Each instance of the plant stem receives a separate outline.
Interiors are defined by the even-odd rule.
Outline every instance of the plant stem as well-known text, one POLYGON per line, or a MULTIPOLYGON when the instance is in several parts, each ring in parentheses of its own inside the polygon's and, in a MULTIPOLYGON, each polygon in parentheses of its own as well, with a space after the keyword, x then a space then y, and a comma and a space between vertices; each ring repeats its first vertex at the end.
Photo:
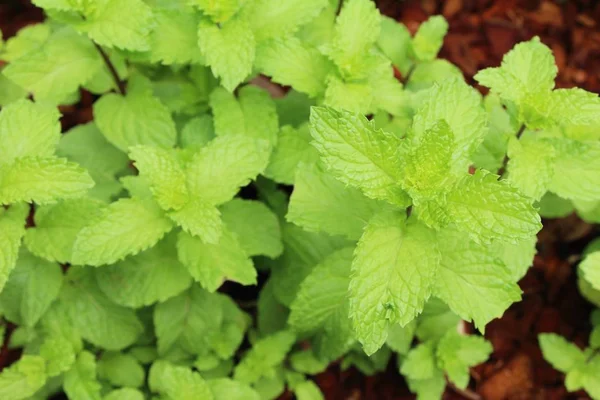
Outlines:
POLYGON ((467 388, 468 389, 462 389, 458 387, 454 384, 451 381, 447 380, 447 383, 450 388, 455 392, 460 395, 461 395, 466 398, 472 400, 481 400, 482 396, 475 392, 467 388))
POLYGON ((403 85, 406 85, 409 81, 413 73, 416 68, 416 63, 413 63, 407 72, 405 77, 403 77, 402 82, 403 85))
POLYGON ((110 72, 118 90, 122 95, 126 94, 124 82, 120 78, 116 69, 106 52, 97 44, 94 41, 93 43, 96 49, 97 49, 110 72))
MULTIPOLYGON (((509 160, 508 154, 505 154, 505 155, 503 159, 502 164, 499 170, 498 171, 498 175, 502 176, 504 174, 506 170, 507 164, 509 160)), ((522 124, 516 134, 516 138, 519 140, 526 128, 524 124, 522 124)))
POLYGON ((345 0, 339 0, 335 15, 338 16, 340 14, 344 1, 345 0))
POLYGON ((585 362, 588 363, 599 354, 600 354, 600 348, 596 348, 587 358, 585 362))

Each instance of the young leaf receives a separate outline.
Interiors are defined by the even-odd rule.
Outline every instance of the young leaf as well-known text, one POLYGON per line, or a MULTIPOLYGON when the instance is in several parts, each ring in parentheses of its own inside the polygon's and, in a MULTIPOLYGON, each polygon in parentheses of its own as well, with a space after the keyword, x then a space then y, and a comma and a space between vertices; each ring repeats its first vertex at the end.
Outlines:
POLYGON ((115 352, 105 352, 98 361, 97 368, 99 378, 107 381, 114 386, 118 387, 122 386, 135 388, 140 387, 144 384, 145 378, 145 372, 141 364, 131 355, 115 352))
POLYGON ((21 243, 21 239, 25 233, 25 219, 29 211, 27 205, 23 204, 12 205, 8 210, 0 208, 0 292, 2 291, 8 279, 11 272, 15 267, 17 260, 21 243))
POLYGON ((544 357, 554 368, 562 372, 566 373, 574 369, 579 364, 585 361, 585 354, 576 345, 569 342, 559 335, 550 333, 545 333, 538 336, 539 343, 544 357))
POLYGON ((75 351, 72 344, 67 339, 59 337, 49 337, 40 345, 40 356, 44 358, 46 362, 47 375, 50 377, 55 377, 69 370, 74 363, 75 363, 76 357, 75 351))
POLYGON ((263 255, 275 259, 283 252, 283 247, 279 222, 276 215, 262 202, 249 200, 235 199, 221 206, 222 219, 228 230, 235 234, 244 252, 249 256, 263 255))
POLYGON ((159 62, 165 65, 196 63, 202 61, 202 59, 198 45, 198 28, 199 18, 193 13, 186 9, 154 9, 154 15, 156 26, 150 35, 151 61, 155 63, 159 62))
POLYGON ((122 388, 120 389, 113 390, 104 396, 103 400, 144 400, 145 398, 144 394, 138 390, 130 388, 122 388))
POLYGON ((87 351, 80 353, 74 365, 64 376, 64 391, 70 399, 79 400, 101 400, 101 385, 98 381, 96 375, 96 363, 94 355, 87 351))
POLYGON ((203 243, 213 244, 217 244, 222 235, 223 225, 220 212, 216 207, 198 199, 193 199, 180 209, 169 213, 169 217, 180 226, 186 232, 201 239, 203 243))
POLYGON ((212 393, 214 400, 260 400, 261 398, 257 392, 253 388, 248 385, 229 378, 221 378, 217 379, 212 379, 207 381, 209 387, 212 393))
POLYGON ((511 272, 487 247, 465 239, 461 233, 449 229, 438 232, 438 244, 441 255, 441 262, 436 275, 433 294, 447 303, 454 312, 467 321, 473 320, 476 327, 482 331, 487 323, 493 319, 501 316, 506 309, 514 302, 520 300, 521 292, 518 286, 512 278, 511 272))
POLYGON ((30 252, 39 257, 52 261, 63 263, 71 262, 74 243, 79 232, 92 220, 100 216, 104 207, 102 202, 88 198, 83 198, 62 201, 53 205, 37 207, 34 217, 35 225, 26 231, 24 242, 30 252))
POLYGON ((217 23, 223 23, 230 19, 239 10, 243 3, 241 0, 222 0, 217 2, 209 0, 190 0, 189 3, 197 7, 206 15, 210 16, 213 21, 217 23))
POLYGON ((182 208, 188 201, 188 196, 185 173, 175 155, 171 152, 161 148, 148 146, 135 146, 130 148, 130 157, 134 162, 135 167, 139 170, 141 176, 150 184, 150 188, 158 204, 165 210, 182 208))
POLYGON ((51 157, 47 158, 33 157, 19 158, 11 165, 0 165, 0 204, 9 204, 19 202, 35 202, 39 204, 48 204, 60 199, 74 198, 83 196, 87 190, 94 186, 94 182, 87 172, 77 164, 70 162, 62 158, 51 157))
POLYGON ((368 197, 376 199, 383 199, 400 206, 405 206, 409 203, 407 196, 398 185, 399 169, 399 161, 397 157, 397 149, 400 141, 394 136, 381 130, 376 130, 373 124, 361 116, 345 111, 337 111, 331 108, 321 107, 312 107, 310 121, 313 144, 321 155, 322 160, 336 178, 348 185, 361 189, 368 197))
POLYGON ((20 100, 2 108, 0 115, 0 139, 2 143, 0 150, 0 159, 2 163, 11 164, 17 159, 27 157, 50 157, 54 155, 55 149, 59 141, 61 128, 59 121, 60 114, 56 108, 26 100, 20 100))
POLYGON ((112 93, 106 94, 94 103, 94 113, 96 125, 111 144, 123 151, 128 151, 130 146, 139 145, 149 145, 167 148, 175 144, 177 136, 175 125, 169 111, 156 97, 148 93, 134 92, 130 92, 125 96, 112 93))
POLYGON ((418 61, 431 61, 436 58, 437 54, 442 46, 444 37, 448 30, 448 24, 444 17, 439 15, 431 17, 426 21, 421 24, 412 41, 412 49, 418 61))
POLYGON ((6 40, 4 47, 0 46, 0 59, 9 62, 13 62, 18 59, 31 52, 38 50, 47 40, 50 36, 51 32, 51 28, 49 24, 43 23, 38 23, 25 26, 18 31, 16 35, 6 40))
POLYGON ((384 212, 377 215, 371 219, 358 243, 352 266, 352 275, 349 289, 350 307, 350 315, 359 340, 368 355, 372 354, 385 343, 389 326, 396 323, 406 325, 421 312, 426 301, 432 293, 434 278, 440 262, 440 255, 436 246, 435 233, 428 228, 413 219, 405 222, 405 216, 399 213, 384 212))
POLYGON ((594 252, 585 257, 579 267, 583 275, 584 279, 588 281, 595 290, 600 290, 600 252, 594 252))
POLYGON ((45 362, 42 357, 31 355, 24 355, 17 361, 8 368, 4 369, 0 374, 0 398, 8 400, 22 400, 32 397, 45 383, 47 378, 45 368, 45 362))
POLYGON ((256 283, 256 271, 251 260, 244 251, 233 233, 224 230, 218 244, 210 244, 204 243, 199 239, 184 232, 180 232, 177 245, 179 258, 189 271, 193 278, 209 291, 213 292, 219 288, 225 280, 231 280, 244 285, 252 285, 256 283))
POLYGON ((513 138, 509 141, 508 152, 509 161, 507 165, 508 177, 509 182, 521 192, 535 200, 540 200, 547 190, 553 178, 555 171, 554 167, 555 149, 551 144, 546 141, 536 139, 528 136, 525 136, 519 140, 513 138))
POLYGON ((203 55, 215 76, 221 79, 222 85, 231 92, 250 75, 255 56, 255 37, 245 21, 238 19, 232 19, 218 26, 206 20, 200 22, 198 30, 199 46, 203 55))
POLYGON ((160 373, 156 379, 159 381, 159 391, 167 396, 171 399, 191 400, 200 399, 213 400, 214 398, 209 386, 199 373, 193 371, 189 368, 181 366, 175 366, 167 362, 162 362, 166 364, 160 369, 160 373))
POLYGON ((133 310, 115 304, 99 289, 95 278, 93 268, 87 267, 71 267, 66 276, 60 296, 60 302, 65 307, 74 327, 78 330, 82 337, 91 343, 109 350, 119 350, 129 346, 134 343, 143 330, 142 324, 133 310))
POLYGON ((385 207, 385 203, 367 198, 358 190, 352 187, 348 187, 328 174, 316 165, 300 164, 296 174, 296 181, 289 205, 288 212, 286 216, 287 220, 300 226, 309 231, 324 232, 333 235, 343 235, 352 240, 358 240, 362 233, 367 221, 378 211, 385 207))
POLYGON ((406 358, 402 363, 400 372, 410 380, 423 380, 432 378, 436 372, 437 366, 436 367, 435 347, 433 342, 427 342, 419 344, 408 353, 406 358))
POLYGON ((456 332, 450 331, 441 339, 436 351, 439 367, 445 371, 451 381, 460 388, 465 389, 469 382, 469 368, 487 360, 493 349, 491 344, 482 337, 471 335, 469 336, 461 335, 456 332))

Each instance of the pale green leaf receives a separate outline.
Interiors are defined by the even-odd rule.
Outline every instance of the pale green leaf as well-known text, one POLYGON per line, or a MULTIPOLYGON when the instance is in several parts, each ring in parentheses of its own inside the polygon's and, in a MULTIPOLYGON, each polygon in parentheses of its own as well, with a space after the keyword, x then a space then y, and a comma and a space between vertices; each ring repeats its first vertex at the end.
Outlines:
POLYGON ((0 165, 0 203, 7 204, 24 201, 40 204, 52 203, 60 199, 76 198, 84 195, 86 191, 93 186, 94 182, 88 173, 77 164, 70 162, 62 158, 50 157, 46 158, 36 157, 19 158, 11 165, 0 165))
POLYGON ((426 301, 432 293, 433 285, 440 261, 440 255, 437 249, 434 231, 412 219, 407 222, 401 213, 382 213, 375 216, 368 224, 363 235, 359 241, 352 266, 352 275, 349 289, 350 305, 350 315, 358 337, 366 353, 371 355, 384 344, 391 324, 399 323, 403 326, 407 324, 421 312, 426 301))
POLYGON ((140 387, 145 383, 145 372, 141 364, 131 355, 115 352, 104 352, 98 361, 97 366, 98 377, 107 381, 114 386, 120 387, 122 386, 135 388, 140 387))
POLYGON ((397 156, 397 148, 400 142, 396 137, 381 130, 376 130, 373 124, 362 116, 345 111, 337 111, 331 108, 313 107, 311 111, 311 133, 314 139, 313 144, 319 152, 323 161, 337 179, 348 185, 361 189, 368 197, 386 200, 401 206, 405 206, 409 203, 407 196, 398 185, 399 165, 399 160, 397 156))
POLYGON ((97 218, 101 213, 104 206, 102 202, 88 198, 82 198, 62 201, 53 205, 41 206, 37 208, 34 217, 35 225, 27 230, 24 240, 25 245, 35 255, 44 259, 61 263, 67 263, 71 262, 73 247, 79 231, 87 225, 91 219, 97 218))
POLYGON ((579 267, 583 275, 584 279, 588 281, 592 287, 596 290, 600 290, 600 252, 595 252, 586 256, 582 262, 579 267))
POLYGON ((217 137, 197 153, 188 164, 186 169, 187 181, 190 196, 196 196, 211 204, 218 205, 226 202, 232 199, 241 187, 246 185, 265 169, 268 158, 269 146, 267 142, 240 135, 228 135, 223 137, 217 137))
POLYGON ((70 28, 62 28, 52 34, 46 43, 40 49, 28 53, 11 63, 4 69, 3 74, 20 86, 32 93, 37 101, 46 101, 56 104, 63 102, 82 85, 92 78, 97 71, 102 67, 102 59, 94 47, 93 43, 70 28))
POLYGON ((420 380, 432 378, 436 372, 437 366, 436 367, 435 347, 435 342, 425 342, 412 349, 407 355, 401 365, 400 372, 410 380, 420 380))
POLYGON ((319 387, 315 382, 308 380, 301 382, 294 387, 294 392, 296 396, 297 400, 324 400, 325 398, 319 387))
POLYGON ((509 243, 496 240, 491 243, 490 249, 509 269, 514 280, 517 281, 524 277, 529 267, 533 264, 533 260, 536 250, 537 236, 533 234, 528 238, 520 240, 516 243, 509 243))
POLYGON ((42 357, 31 355, 25 355, 9 367, 4 369, 0 374, 0 397, 4 400, 22 400, 27 399, 34 395, 45 384, 46 380, 45 362, 42 357))
POLYGON ((532 206, 531 201, 503 180, 498 181, 498 176, 479 170, 473 175, 466 175, 451 191, 447 197, 447 212, 458 230, 467 232, 472 240, 482 243, 487 243, 492 240, 498 240, 515 243, 520 240, 529 238, 541 229, 540 217, 532 206))
POLYGON ((130 146, 139 145, 150 145, 162 147, 170 147, 175 144, 177 135, 175 125, 168 109, 156 98, 150 94, 130 91, 126 96, 112 93, 106 94, 94 103, 94 113, 96 125, 111 144, 123 151, 127 151, 130 146))
POLYGON ((206 114, 191 119, 186 124, 181 131, 180 138, 181 147, 198 149, 203 147, 211 141, 215 136, 213 121, 213 116, 206 114))
POLYGON ((273 376, 275 368, 283 361, 295 342, 295 335, 288 331, 282 331, 259 340, 243 357, 241 361, 236 367, 234 371, 234 379, 247 384, 252 384, 257 382, 261 378, 265 376, 273 376))
POLYGON ((4 107, 12 103, 25 98, 28 96, 28 92, 2 74, 2 70, 0 67, 0 106, 4 107))
POLYGON ((386 345, 395 352, 404 355, 408 353, 410 349, 415 336, 415 333, 417 325, 417 320, 415 320, 403 327, 398 324, 391 326, 388 332, 388 336, 386 340, 386 345))
POLYGON ((237 239, 245 253, 249 256, 263 255, 275 259, 283 252, 279 222, 276 215, 262 202, 249 200, 235 199, 221 206, 221 210, 223 221, 227 229, 236 235, 237 239))
POLYGON ((129 255, 134 255, 156 244, 173 226, 171 222, 163 213, 158 206, 147 200, 132 198, 130 199, 121 199, 105 208, 102 213, 79 232, 73 248, 72 263, 79 265, 84 264, 96 266, 113 263, 124 258, 129 255))
MULTIPOLYGON (((326 370, 328 365, 329 364, 327 360, 319 359, 310 348, 309 350, 304 350, 298 351, 290 355, 289 359, 291 367, 296 371, 307 374, 314 375, 318 374, 326 370)), ((349 274, 349 267, 345 268, 349 274)), ((346 263, 349 266, 350 262, 346 263)))
POLYGON ((456 231, 447 229, 438 232, 438 244, 441 255, 441 262, 436 275, 433 294, 447 303, 454 312, 467 321, 473 321, 478 329, 483 331, 486 324, 493 319, 500 317, 509 306, 521 298, 521 291, 512 276, 512 271, 508 268, 485 246, 465 239, 464 235, 456 231))
POLYGON ((583 142, 567 139, 555 139, 552 142, 556 150, 556 158, 554 164, 555 173, 549 185, 549 190, 566 199, 591 201, 600 199, 600 143, 596 142, 583 142))
POLYGON ((448 30, 448 24, 444 17, 440 15, 436 15, 431 17, 426 21, 421 24, 412 41, 412 49, 418 61, 431 61, 435 59, 442 46, 444 37, 448 30))
POLYGON ((181 366, 177 366, 167 363, 162 369, 159 379, 160 385, 159 391, 165 394, 169 399, 188 400, 213 400, 214 397, 209 386, 199 373, 193 371, 189 368, 181 366))
POLYGON ((96 375, 96 363, 94 355, 87 351, 80 353, 73 367, 65 373, 63 386, 66 394, 70 400, 101 400, 101 385, 98 381, 96 375))
POLYGON ((232 19, 218 26, 205 20, 200 22, 198 30, 199 46, 206 61, 215 76, 221 79, 222 85, 231 92, 250 75, 255 56, 255 39, 251 30, 243 20, 237 19, 232 19))
POLYGON ((436 83, 440 83, 446 80, 453 79, 464 79, 462 72, 458 67, 446 60, 442 59, 436 59, 429 62, 424 62, 416 64, 410 76, 410 78, 405 84, 406 89, 417 92, 421 90, 428 89, 436 83))
POLYGON ((447 373, 448 379, 458 387, 464 390, 468 385, 470 376, 469 372, 469 368, 486 361, 493 350, 492 345, 482 337, 471 335, 462 335, 454 331, 450 331, 439 342, 436 352, 439 367, 447 373))
POLYGON ((36 24, 28 25, 21 28, 16 35, 8 39, 0 51, 0 59, 1 59, 10 63, 30 53, 39 49, 47 40, 50 36, 51 32, 50 24, 38 23, 36 24))
POLYGON ((57 376, 70 369, 75 362, 76 358, 76 354, 72 344, 67 339, 59 337, 49 337, 40 345, 40 356, 44 358, 46 363, 47 376, 52 377, 57 376))
POLYGON ((58 296, 63 280, 62 270, 59 265, 35 257, 26 251, 21 251, 17 263, 0 295, 0 307, 7 320, 20 325, 33 328, 58 296))
POLYGON ((235 235, 225 229, 217 244, 210 244, 204 243, 199 239, 184 232, 180 233, 177 246, 180 260, 189 271, 193 278, 209 291, 213 292, 219 288, 225 280, 235 281, 243 285, 251 285, 256 284, 256 278, 257 274, 251 259, 247 256, 235 235))
POLYGON ((118 305, 112 302, 99 288, 96 281, 93 268, 87 267, 71 267, 68 271, 60 295, 60 300, 75 327, 84 339, 95 345, 110 350, 118 350, 132 345, 142 332, 143 326, 133 310, 118 305))
POLYGON ((585 356, 582 350, 578 348, 575 344, 569 342, 561 336, 553 333, 543 333, 538 336, 539 344, 544 358, 556 369, 565 373, 572 371, 577 365, 585 361, 585 356))
POLYGON ((10 164, 19 158, 28 157, 50 157, 54 155, 55 149, 59 141, 61 128, 59 121, 60 114, 56 108, 26 100, 20 100, 1 109, 0 116, 0 140, 3 144, 0 148, 0 159, 3 163, 10 164))
POLYGON ((541 140, 537 140, 528 136, 525 136, 518 141, 515 137, 509 141, 508 152, 509 161, 507 165, 508 181, 522 193, 537 201, 545 194, 553 178, 555 172, 554 165, 555 151, 551 143, 541 140))
POLYGON ((332 67, 331 62, 315 48, 293 36, 275 38, 258 46, 256 53, 256 68, 266 75, 271 77, 272 81, 286 86, 290 86, 300 92, 305 93, 312 97, 317 97, 325 91, 325 80, 332 67))
POLYGON ((448 306, 443 301, 436 297, 431 297, 427 303, 426 303, 422 313, 417 320, 417 327, 415 333, 416 336, 422 343, 430 340, 437 341, 449 330, 456 330, 457 328, 462 322, 459 316, 452 312, 448 306))
POLYGON ((217 23, 223 23, 230 19, 240 8, 244 2, 244 0, 221 0, 217 1, 211 0, 189 0, 188 3, 196 6, 205 14, 211 17, 212 20, 217 23))
POLYGON ((327 87, 324 97, 323 105, 337 109, 347 110, 359 114, 370 114, 374 97, 372 88, 367 82, 361 81, 350 81, 346 82, 335 74, 329 74, 326 81, 327 87))
POLYGON ((260 400, 261 398, 257 392, 253 388, 246 384, 227 378, 221 378, 217 379, 212 379, 207 381, 209 387, 213 395, 214 400, 260 400))
POLYGON ((404 74, 407 72, 411 63, 409 57, 412 44, 410 34, 406 26, 387 16, 381 16, 381 30, 377 42, 378 46, 388 59, 404 74))
POLYGON ((134 146, 129 149, 130 158, 134 161, 134 166, 138 169, 139 173, 149 184, 154 197, 159 205, 165 210, 182 208, 188 201, 188 194, 186 184, 186 177, 183 169, 173 152, 161 148, 149 146, 134 146))
POLYGON ((150 36, 150 40, 151 54, 150 58, 152 62, 159 62, 166 65, 178 64, 195 63, 202 61, 200 50, 198 43, 198 28, 199 18, 194 14, 185 9, 181 10, 155 9, 154 14, 156 25, 150 36))
POLYGON ((7 209, 0 208, 0 292, 2 291, 8 279, 11 272, 15 267, 19 253, 19 249, 21 244, 21 240, 25 233, 25 219, 30 211, 26 204, 16 204, 7 209))
POLYGON ((191 277, 183 265, 179 262, 174 241, 176 236, 172 234, 150 249, 137 255, 111 265, 100 268, 95 272, 96 279, 101 290, 114 302, 126 307, 137 308, 150 305, 156 302, 162 302, 180 293, 189 287, 191 283, 191 277))
POLYGON ((346 186, 316 165, 300 164, 296 174, 294 190, 290 199, 289 208, 285 219, 310 231, 321 231, 333 235, 343 235, 352 240, 357 240, 362 234, 364 228, 371 217, 385 206, 385 204, 368 198, 355 188, 346 186))
POLYGON ((214 244, 218 243, 223 231, 223 224, 220 212, 215 206, 208 204, 200 199, 193 199, 180 209, 169 213, 169 217, 180 226, 186 232, 196 237, 200 238, 203 243, 214 244))
POLYGON ((143 393, 136 389, 130 388, 122 388, 120 389, 113 390, 104 396, 102 400, 145 400, 145 397, 143 393))

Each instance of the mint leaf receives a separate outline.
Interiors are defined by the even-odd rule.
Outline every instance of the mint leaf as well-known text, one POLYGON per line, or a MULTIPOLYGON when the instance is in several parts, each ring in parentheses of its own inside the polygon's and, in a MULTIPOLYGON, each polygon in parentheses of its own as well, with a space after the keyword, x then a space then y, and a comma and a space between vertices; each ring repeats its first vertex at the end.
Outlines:
POLYGON ((135 388, 143 386, 145 379, 145 372, 142 366, 133 356, 116 352, 106 352, 99 358, 97 366, 98 376, 102 379, 117 387, 122 386, 135 388))
POLYGON ((482 337, 461 335, 456 332, 449 331, 439 342, 436 352, 440 368, 445 371, 451 381, 460 388, 466 388, 469 382, 469 368, 487 360, 493 349, 491 344, 482 337))
POLYGON ((215 76, 221 79, 222 85, 231 92, 250 75, 255 56, 255 39, 251 30, 242 19, 232 19, 218 26, 205 20, 200 22, 198 30, 199 46, 206 61, 215 76))
POLYGON ((181 366, 176 366, 163 361, 164 365, 160 372, 158 379, 160 383, 159 391, 165 394, 168 398, 173 399, 189 400, 200 399, 213 400, 214 398, 209 386, 199 373, 193 371, 189 368, 181 366))
POLYGON ((435 352, 435 343, 431 342, 427 342, 418 345, 409 352, 406 358, 402 363, 400 370, 400 372, 410 380, 420 380, 431 379, 435 375, 437 370, 435 352))
POLYGON ((113 390, 106 395, 103 400, 144 400, 145 398, 143 393, 138 390, 130 388, 122 388, 120 389, 113 390))
POLYGON ((78 233, 73 248, 72 263, 79 265, 85 264, 95 266, 113 263, 124 258, 129 255, 134 255, 156 244, 173 226, 169 219, 167 219, 159 207, 150 201, 131 198, 129 199, 121 199, 105 208, 99 217, 94 219, 78 233))
POLYGON ((208 385, 213 396, 214 400, 260 400, 261 398, 259 394, 252 388, 250 386, 238 381, 227 378, 220 378, 218 379, 212 379, 207 381, 208 385))
POLYGON ((595 252, 586 256, 582 262, 579 267, 582 273, 585 280, 590 283, 593 288, 600 291, 600 252, 595 252))
POLYGON ((349 289, 350 307, 350 315, 359 340, 367 354, 372 354, 384 344, 390 324, 400 323, 403 327, 416 317, 422 310, 425 302, 432 294, 434 278, 440 262, 440 255, 435 244, 435 232, 413 219, 406 221, 404 214, 391 212, 378 214, 370 221, 358 243, 352 266, 352 275, 349 289))
POLYGON ((101 384, 98 382, 96 374, 96 364, 94 355, 89 352, 85 351, 80 353, 74 365, 64 376, 64 388, 65 392, 70 399, 79 400, 89 399, 90 400, 98 400, 102 399, 101 393, 101 384))
POLYGON ((0 292, 4 287, 11 272, 15 267, 17 260, 21 243, 21 239, 25 233, 25 219, 29 211, 27 205, 23 204, 16 204, 7 209, 0 208, 0 292))
POLYGON ((35 394, 38 389, 42 388, 46 381, 45 363, 43 358, 35 355, 24 355, 16 362, 9 367, 3 370, 0 374, 0 395, 3 399, 12 400, 20 400, 29 398, 35 394))
POLYGON ((194 199, 189 202, 179 210, 169 213, 168 216, 182 228, 186 232, 201 239, 203 243, 213 244, 217 244, 222 235, 223 227, 220 211, 214 206, 200 200, 194 199))
POLYGON ((508 177, 509 182, 521 192, 535 200, 540 200, 547 190, 553 178, 555 171, 554 164, 555 150, 551 143, 541 140, 537 140, 529 136, 525 136, 519 140, 514 138, 509 141, 508 148, 508 153, 509 161, 507 165, 508 177))
POLYGON ((319 107, 312 107, 311 112, 311 133, 314 139, 313 144, 319 152, 324 163, 336 178, 348 185, 361 189, 368 197, 376 199, 383 199, 400 206, 405 206, 409 203, 406 194, 402 191, 397 183, 398 179, 399 161, 396 156, 396 151, 400 141, 394 136, 381 130, 376 130, 373 124, 361 116, 345 111, 337 111, 331 108, 319 107))
POLYGON ((0 59, 8 62, 12 62, 26 55, 31 52, 38 50, 47 40, 50 36, 51 32, 51 28, 49 24, 41 23, 28 25, 18 31, 16 35, 8 39, 4 44, 4 46, 0 46, 0 59))
POLYGON ((348 187, 325 172, 319 166, 313 165, 300 164, 296 174, 296 180, 286 217, 287 220, 300 226, 309 231, 324 232, 333 235, 343 235, 352 240, 357 240, 362 234, 363 229, 370 218, 386 204, 370 199, 365 196, 358 190, 352 187, 348 187))
POLYGON ((76 356, 73 346, 67 339, 59 337, 49 337, 40 345, 40 356, 44 358, 46 363, 47 376, 52 377, 57 376, 64 372, 68 371, 75 362, 76 356))
POLYGON ((431 61, 436 58, 437 54, 442 46, 444 37, 448 30, 448 24, 443 16, 438 15, 431 17, 426 21, 421 24, 412 41, 412 49, 418 61, 431 61))
POLYGON ((22 202, 35 202, 39 204, 46 204, 55 202, 56 200, 80 197, 95 184, 86 171, 77 164, 69 162, 65 159, 54 157, 43 158, 39 157, 24 157, 16 160, 13 164, 5 165, 0 165, 0 204, 7 204, 22 202))
POLYGON ((574 369, 579 364, 585 361, 585 355, 577 346, 569 342, 559 335, 550 333, 545 333, 538 336, 539 343, 544 357, 553 367, 562 372, 566 373, 574 369))
POLYGON ((154 9, 154 16, 156 25, 149 38, 151 55, 150 58, 152 62, 159 62, 165 65, 197 63, 202 61, 198 45, 198 28, 199 18, 188 10, 154 9))
POLYGON ((228 20, 239 10, 243 3, 243 0, 224 0, 216 2, 209 0, 190 0, 189 3, 197 7, 205 14, 211 17, 214 22, 218 23, 222 23, 228 20))
POLYGON ((441 261, 436 275, 433 294, 447 303, 452 310, 462 318, 468 321, 472 320, 477 328, 482 331, 487 323, 493 319, 501 316, 510 305, 521 298, 521 291, 513 279, 511 271, 485 246, 466 239, 460 233, 452 230, 447 229, 438 232, 438 244, 441 255, 441 261))
POLYGON ((599 153, 600 155, 600 145, 595 142, 583 142, 563 138, 559 139, 553 139, 551 142, 556 150, 556 158, 554 164, 554 169, 558 173, 554 174, 549 186, 549 190, 566 199, 591 201, 599 199, 600 193, 598 186, 598 174, 597 172, 600 168, 599 153))

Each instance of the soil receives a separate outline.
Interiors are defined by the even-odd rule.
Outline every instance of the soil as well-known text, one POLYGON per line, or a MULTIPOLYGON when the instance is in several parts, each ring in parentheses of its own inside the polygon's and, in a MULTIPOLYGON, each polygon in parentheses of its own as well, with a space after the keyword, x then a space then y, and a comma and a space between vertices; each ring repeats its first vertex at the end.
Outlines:
MULTIPOLYGON (((586 244, 599 235, 598 227, 587 224, 574 215, 560 220, 546 220, 539 235, 538 252, 533 266, 519 284, 524 292, 523 300, 513 305, 501 318, 490 323, 484 336, 493 343, 494 351, 489 361, 471 370, 472 379, 467 391, 447 388, 444 399, 524 400, 529 399, 589 399, 584 392, 568 394, 563 384, 564 376, 543 360, 537 341, 537 335, 542 332, 555 332, 567 337, 582 347, 586 346, 591 327, 588 320, 592 307, 578 294, 575 267, 586 244)), ((408 0, 378 0, 377 4, 382 13, 403 22, 413 33, 429 15, 441 13, 448 19, 450 26, 441 55, 461 68, 467 80, 474 84, 472 77, 479 69, 500 64, 503 55, 517 43, 537 35, 553 49, 559 69, 557 87, 580 87, 593 92, 600 92, 600 2, 591 0, 548 1, 528 0, 408 0)), ((367 378, 354 368, 342 372, 336 363, 314 378, 328 400, 362 400, 413 399, 392 359, 386 372, 367 378)), ((11 0, 0 3, 0 26, 6 39, 25 25, 42 20, 43 14, 26 0, 11 0)), ((62 108, 64 129, 90 120, 92 97, 84 93, 80 104, 62 108)), ((10 364, 19 354, 3 346, 0 352, 0 369, 10 364)), ((228 287, 227 292, 236 292, 236 286, 228 287)), ((244 290, 239 297, 246 298, 250 295, 244 290)), ((292 395, 286 394, 281 399, 291 399, 292 395)), ((468 324, 467 330, 474 332, 474 328, 468 324)))

